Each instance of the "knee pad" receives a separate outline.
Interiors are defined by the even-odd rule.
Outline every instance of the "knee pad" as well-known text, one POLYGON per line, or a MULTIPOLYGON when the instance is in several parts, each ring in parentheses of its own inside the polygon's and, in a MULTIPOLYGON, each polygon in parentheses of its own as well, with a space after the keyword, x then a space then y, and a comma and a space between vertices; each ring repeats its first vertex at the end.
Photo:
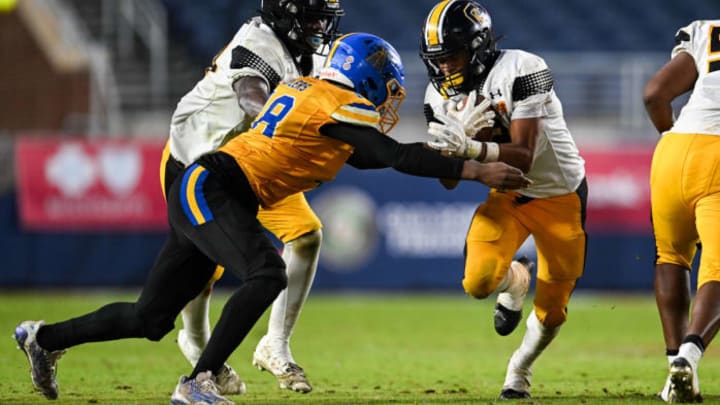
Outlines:
POLYGON ((498 278, 499 274, 505 274, 500 267, 504 265, 498 257, 488 257, 480 260, 466 260, 465 276, 462 282, 464 289, 466 293, 477 299, 482 299, 487 297, 494 292, 502 278, 498 278))
POLYGON ((319 229, 305 234, 293 240, 286 243, 286 249, 289 248, 293 250, 297 254, 304 257, 316 255, 320 247, 322 240, 322 230, 319 229))
POLYGON ((698 270, 697 281, 697 289, 698 289, 708 282, 720 282, 720 260, 709 257, 710 256, 706 254, 701 257, 701 262, 700 266, 698 270))
POLYGON ((562 325, 567 320, 567 306, 577 280, 568 280, 548 282, 538 279, 536 286, 536 291, 534 303, 534 308, 539 320, 545 327, 552 328, 562 325))
POLYGON ((567 307, 560 308, 554 307, 547 308, 543 308, 536 306, 535 310, 537 317, 541 324, 547 328, 555 328, 561 326, 567 319, 567 307))

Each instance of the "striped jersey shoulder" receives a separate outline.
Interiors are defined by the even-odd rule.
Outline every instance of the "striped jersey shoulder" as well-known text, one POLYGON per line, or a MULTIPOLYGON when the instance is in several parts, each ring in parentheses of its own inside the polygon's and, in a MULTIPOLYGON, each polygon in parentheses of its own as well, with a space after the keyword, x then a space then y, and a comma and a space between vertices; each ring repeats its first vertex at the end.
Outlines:
POLYGON ((372 127, 376 129, 379 129, 380 116, 373 104, 367 100, 358 98, 352 102, 342 104, 331 114, 331 118, 339 122, 354 125, 372 127))

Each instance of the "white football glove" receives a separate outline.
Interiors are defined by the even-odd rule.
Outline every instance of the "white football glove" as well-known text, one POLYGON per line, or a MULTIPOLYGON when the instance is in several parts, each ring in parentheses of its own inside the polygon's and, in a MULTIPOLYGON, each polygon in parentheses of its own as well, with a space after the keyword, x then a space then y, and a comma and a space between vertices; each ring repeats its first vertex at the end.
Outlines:
POLYGON ((446 114, 462 122, 465 135, 469 137, 474 137, 481 129, 495 126, 494 125, 495 112, 489 108, 491 104, 490 99, 484 99, 477 105, 475 105, 477 98, 477 91, 473 89, 464 100, 459 101, 450 100, 445 105, 446 114))
POLYGON ((483 149, 483 142, 475 141, 465 135, 463 123, 456 118, 448 115, 439 114, 435 114, 435 118, 442 123, 433 122, 429 123, 428 133, 433 139, 426 144, 430 147, 436 150, 447 152, 451 156, 469 159, 476 159, 481 153, 483 149))

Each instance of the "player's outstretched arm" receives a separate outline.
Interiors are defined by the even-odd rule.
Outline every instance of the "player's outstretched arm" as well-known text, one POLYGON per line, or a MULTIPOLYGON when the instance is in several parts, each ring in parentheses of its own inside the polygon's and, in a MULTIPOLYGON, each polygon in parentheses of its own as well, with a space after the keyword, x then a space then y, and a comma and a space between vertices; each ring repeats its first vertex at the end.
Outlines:
POLYGON ((524 176, 520 170, 504 163, 496 162, 488 164, 443 156, 436 151, 426 148, 423 143, 402 144, 374 129, 369 127, 363 127, 346 124, 329 124, 321 128, 322 134, 352 145, 355 149, 353 155, 347 162, 353 166, 360 169, 391 167, 401 172, 417 176, 453 179, 462 179, 478 181, 492 187, 506 189, 523 188, 531 182, 524 176))
POLYGON ((466 160, 464 163, 461 178, 464 179, 478 181, 491 187, 503 190, 519 189, 527 187, 531 183, 529 179, 524 176, 521 170, 502 162, 481 163, 473 160, 466 160))

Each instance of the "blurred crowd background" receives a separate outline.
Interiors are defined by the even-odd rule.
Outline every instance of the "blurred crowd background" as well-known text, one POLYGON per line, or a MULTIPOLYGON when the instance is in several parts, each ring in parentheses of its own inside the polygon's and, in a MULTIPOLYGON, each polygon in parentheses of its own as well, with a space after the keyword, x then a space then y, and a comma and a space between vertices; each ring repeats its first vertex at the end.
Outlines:
MULTIPOLYGON (((243 21, 256 13, 260 0, 0 0, 0 248, 4 253, 0 287, 93 286, 132 286, 140 284, 163 240, 165 217, 158 179, 159 154, 166 140, 170 115, 179 99, 202 77, 213 56, 227 44, 243 21)), ((520 48, 543 56, 551 67, 570 129, 587 161, 589 191, 587 269, 578 289, 650 290, 654 250, 650 226, 648 184, 649 163, 657 135, 643 111, 642 90, 647 79, 669 58, 676 30, 696 19, 716 18, 717 5, 715 0, 608 0, 599 3, 587 0, 488 0, 483 3, 490 12, 502 48, 520 48)), ((464 235, 475 207, 488 191, 478 184, 466 184, 449 193, 432 180, 404 177, 386 170, 367 173, 345 168, 335 183, 322 186, 308 197, 325 224, 325 241, 316 286, 321 289, 460 290, 464 235)), ((427 73, 418 55, 420 31, 434 0, 342 0, 346 15, 340 22, 342 32, 368 31, 386 38, 400 51, 406 68, 408 97, 401 109, 401 122, 391 135, 407 143, 426 139, 422 105, 427 73)), ((530 240, 523 252, 532 257, 534 249, 530 240)))

